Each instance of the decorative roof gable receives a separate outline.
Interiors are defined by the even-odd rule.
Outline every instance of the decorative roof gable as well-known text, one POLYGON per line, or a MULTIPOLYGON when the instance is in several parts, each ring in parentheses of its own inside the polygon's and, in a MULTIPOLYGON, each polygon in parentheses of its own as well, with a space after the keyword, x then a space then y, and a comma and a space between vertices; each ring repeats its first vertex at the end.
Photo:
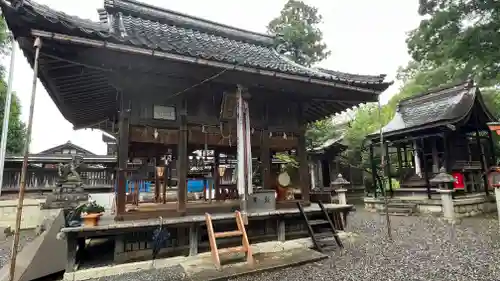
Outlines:
POLYGON ((79 146, 74 144, 70 141, 69 141, 65 143, 48 149, 40 152, 36 154, 44 155, 42 154, 54 154, 57 152, 59 152, 64 149, 75 149, 78 153, 78 151, 81 152, 86 155, 97 155, 79 146))
MULTIPOLYGON (((483 102, 479 89, 471 79, 467 81, 434 89, 419 95, 405 99, 399 102, 396 112, 393 118, 382 130, 385 136, 397 135, 421 129, 432 128, 449 124, 454 124, 459 122, 468 117, 475 104, 478 104, 483 110, 489 119, 494 120, 493 116, 485 106, 483 102)), ((373 138, 377 134, 371 134, 373 138)))

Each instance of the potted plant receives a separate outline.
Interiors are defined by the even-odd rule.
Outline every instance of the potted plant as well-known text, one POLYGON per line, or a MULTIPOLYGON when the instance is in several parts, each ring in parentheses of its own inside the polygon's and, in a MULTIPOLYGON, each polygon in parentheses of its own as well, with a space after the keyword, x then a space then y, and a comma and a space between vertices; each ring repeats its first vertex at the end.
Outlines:
POLYGON ((81 216, 84 224, 86 226, 97 226, 99 220, 105 210, 105 208, 94 201, 91 201, 85 205, 82 210, 81 216))

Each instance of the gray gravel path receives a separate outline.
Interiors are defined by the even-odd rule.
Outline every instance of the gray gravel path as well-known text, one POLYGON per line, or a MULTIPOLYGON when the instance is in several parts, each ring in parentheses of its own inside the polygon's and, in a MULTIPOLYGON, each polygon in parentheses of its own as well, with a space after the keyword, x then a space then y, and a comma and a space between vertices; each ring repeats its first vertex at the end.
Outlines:
POLYGON ((348 230, 360 235, 345 243, 345 250, 333 252, 331 259, 295 268, 291 268, 278 271, 233 279, 232 281, 257 280, 261 281, 282 280, 298 281, 315 280, 331 280, 412 281, 462 280, 466 281, 475 280, 500 280, 500 241, 499 228, 496 220, 493 216, 485 217, 464 219, 459 225, 451 226, 435 217, 401 217, 391 216, 392 232, 395 241, 390 242, 387 237, 385 217, 380 215, 359 210, 349 218, 350 226, 348 230))
MULTIPOLYGON (((435 217, 391 217, 394 241, 387 240, 384 216, 364 211, 360 206, 357 212, 349 216, 349 231, 355 233, 348 241, 344 241, 345 250, 333 250, 331 258, 320 262, 297 267, 236 278, 230 281, 248 281, 253 280, 266 281, 277 280, 302 281, 313 280, 358 281, 362 280, 379 281, 438 281, 442 280, 451 281, 459 280, 468 281, 496 281, 500 280, 500 239, 499 228, 495 217, 489 216, 464 219, 460 224, 452 226, 435 217)), ((180 281, 184 279, 180 273, 169 270, 158 270, 90 280, 94 281, 135 281, 139 280, 172 281, 180 281)))

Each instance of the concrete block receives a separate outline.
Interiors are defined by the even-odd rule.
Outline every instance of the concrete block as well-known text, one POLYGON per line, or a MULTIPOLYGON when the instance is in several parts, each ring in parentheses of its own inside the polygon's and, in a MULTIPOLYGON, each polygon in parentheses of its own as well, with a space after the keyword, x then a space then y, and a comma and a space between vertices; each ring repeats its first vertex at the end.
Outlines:
MULTIPOLYGON (((56 238, 58 233, 65 223, 63 210, 59 210, 58 214, 48 223, 49 225, 45 232, 38 236, 24 247, 18 255, 16 265, 16 272, 14 281, 28 281, 37 279, 64 270, 66 265, 67 246, 65 240, 59 240, 56 238), (50 258, 47 258, 49 253, 50 258)), ((0 281, 5 281, 9 280, 9 272, 10 264, 8 263, 0 269, 0 281)))

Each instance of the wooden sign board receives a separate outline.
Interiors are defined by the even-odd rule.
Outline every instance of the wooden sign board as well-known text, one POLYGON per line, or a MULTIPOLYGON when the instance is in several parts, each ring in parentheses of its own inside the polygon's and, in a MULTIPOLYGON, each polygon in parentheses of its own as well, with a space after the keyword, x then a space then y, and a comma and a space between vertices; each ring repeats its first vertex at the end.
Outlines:
POLYGON ((153 119, 175 121, 176 119, 176 111, 175 107, 171 106, 166 106, 154 105, 153 108, 153 119))

